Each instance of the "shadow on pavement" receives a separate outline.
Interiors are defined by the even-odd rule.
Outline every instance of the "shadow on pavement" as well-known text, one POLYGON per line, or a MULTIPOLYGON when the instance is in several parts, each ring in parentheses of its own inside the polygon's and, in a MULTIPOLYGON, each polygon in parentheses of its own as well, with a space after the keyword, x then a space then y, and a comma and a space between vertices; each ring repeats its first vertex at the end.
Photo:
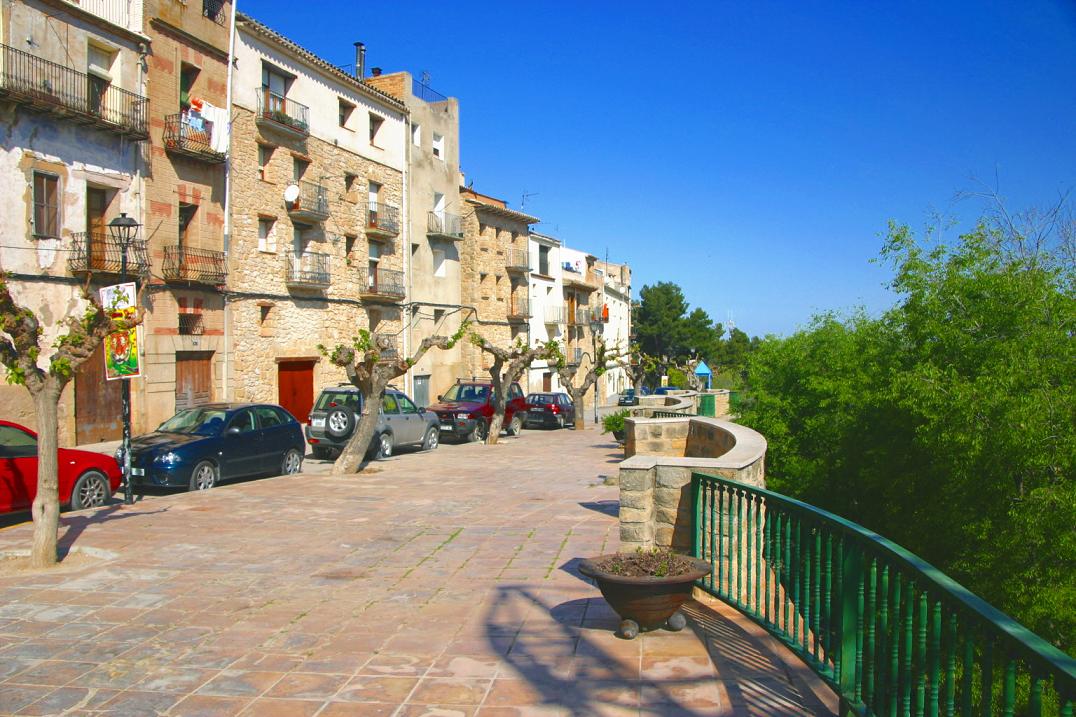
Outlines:
POLYGON ((63 532, 60 536, 58 547, 61 557, 72 548, 75 542, 89 525, 98 524, 135 517, 139 517, 167 512, 168 508, 163 508, 149 511, 145 510, 122 512, 124 506, 120 504, 114 504, 104 508, 84 513, 60 515, 60 527, 63 532))
POLYGON ((613 517, 619 517, 619 500, 603 500, 599 501, 580 502, 579 505, 584 508, 606 515, 613 517))

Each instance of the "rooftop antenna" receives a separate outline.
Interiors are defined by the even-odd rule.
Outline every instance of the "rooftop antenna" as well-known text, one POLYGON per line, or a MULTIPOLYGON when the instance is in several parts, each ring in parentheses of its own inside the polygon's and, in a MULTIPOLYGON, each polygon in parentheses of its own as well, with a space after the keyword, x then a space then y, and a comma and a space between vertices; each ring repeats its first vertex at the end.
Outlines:
POLYGON ((735 324, 733 312, 730 308, 727 313, 727 323, 728 329, 731 335, 732 330, 735 329, 735 324))
POLYGON ((421 84, 428 87, 430 86, 431 77, 429 71, 422 71, 421 76, 421 84))
POLYGON ((520 204, 521 210, 525 205, 526 201, 528 197, 537 196, 541 193, 535 192, 529 193, 524 190, 521 199, 521 206, 520 204))

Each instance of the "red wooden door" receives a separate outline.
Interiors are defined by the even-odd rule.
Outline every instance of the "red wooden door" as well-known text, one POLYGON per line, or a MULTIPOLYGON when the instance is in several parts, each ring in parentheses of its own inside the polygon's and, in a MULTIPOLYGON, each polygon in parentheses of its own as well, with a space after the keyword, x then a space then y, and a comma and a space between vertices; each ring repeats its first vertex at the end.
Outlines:
POLYGON ((105 380, 104 349, 100 344, 92 355, 77 370, 75 376, 75 397, 76 443, 80 445, 120 439, 122 435, 122 413, 121 380, 105 380))
POLYGON ((315 361, 287 361, 278 364, 278 384, 279 404, 293 415, 301 422, 306 422, 313 405, 314 395, 313 375, 315 361))

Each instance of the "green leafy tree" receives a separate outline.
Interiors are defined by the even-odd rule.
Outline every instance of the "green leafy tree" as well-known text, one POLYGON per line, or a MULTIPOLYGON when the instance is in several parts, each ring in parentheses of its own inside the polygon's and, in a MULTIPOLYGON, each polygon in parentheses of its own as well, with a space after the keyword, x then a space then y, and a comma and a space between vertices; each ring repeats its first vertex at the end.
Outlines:
POLYGON ((38 425, 38 458, 36 495, 31 508, 34 529, 31 551, 31 565, 44 568, 58 562, 58 535, 60 506, 58 487, 58 403, 64 389, 74 377, 76 369, 89 358, 109 334, 130 329, 142 322, 143 312, 140 307, 128 318, 113 318, 112 307, 102 307, 88 281, 81 288, 82 301, 57 323, 66 330, 53 344, 53 351, 42 366, 43 339, 48 328, 40 317, 15 299, 4 274, 0 271, 0 361, 6 369, 8 383, 24 385, 34 402, 38 425))
POLYGON ((755 400, 743 409, 742 421, 763 433, 768 441, 767 470, 769 486, 863 523, 915 551, 1070 653, 1076 643, 1076 364, 1073 338, 1076 333, 1076 275, 1060 244, 1050 245, 1037 234, 1033 243, 1011 223, 982 223, 950 246, 919 240, 904 226, 892 225, 881 258, 895 269, 892 288, 900 298, 895 307, 880 317, 824 315, 789 338, 765 340, 748 359, 748 384, 755 400))

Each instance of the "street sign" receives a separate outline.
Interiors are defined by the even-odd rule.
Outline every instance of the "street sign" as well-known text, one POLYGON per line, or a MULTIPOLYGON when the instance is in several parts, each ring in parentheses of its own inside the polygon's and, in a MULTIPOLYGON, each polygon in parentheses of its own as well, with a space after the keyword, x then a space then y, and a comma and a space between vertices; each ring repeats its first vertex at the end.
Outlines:
MULTIPOLYGON (((128 330, 115 332, 106 336, 104 341, 105 361, 105 380, 127 379, 141 376, 137 327, 132 327, 128 330)), ((111 314, 113 319, 133 319, 136 312, 136 286, 133 282, 109 286, 100 289, 100 298, 103 309, 111 314)))

